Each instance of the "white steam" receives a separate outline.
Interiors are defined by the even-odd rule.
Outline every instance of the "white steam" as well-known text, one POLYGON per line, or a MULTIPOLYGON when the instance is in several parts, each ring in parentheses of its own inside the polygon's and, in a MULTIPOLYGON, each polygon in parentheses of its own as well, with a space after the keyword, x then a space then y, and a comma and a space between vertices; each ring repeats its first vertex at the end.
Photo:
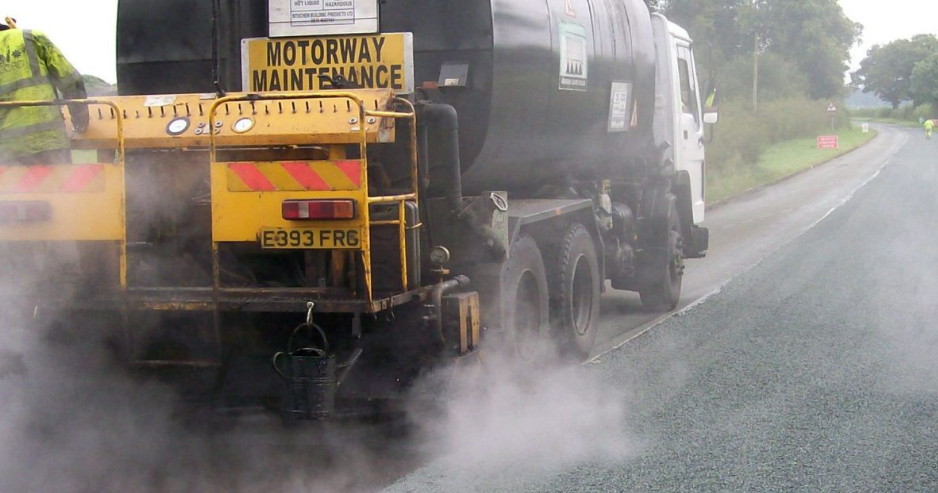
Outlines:
POLYGON ((114 335, 98 324, 71 318, 55 325, 42 321, 53 319, 55 306, 27 307, 23 297, 41 278, 6 269, 0 286, 3 302, 0 309, 0 491, 22 493, 228 493, 270 491, 290 493, 368 491, 397 478, 385 478, 374 468, 405 469, 387 449, 405 450, 393 432, 385 433, 373 424, 341 423, 286 428, 275 414, 226 417, 182 399, 176 388, 128 371, 108 344, 114 335))
POLYGON ((627 429, 626 396, 621 390, 611 387, 588 368, 560 363, 533 365, 507 357, 486 355, 487 359, 474 367, 472 363, 464 364, 454 374, 448 371, 436 377, 437 382, 446 379, 448 397, 437 415, 416 412, 413 418, 420 428, 423 446, 429 465, 393 486, 390 491, 498 491, 545 482, 579 465, 590 463, 613 463, 623 461, 638 452, 639 443, 627 429))
MULTIPOLYGON (((433 393, 436 404, 431 408, 415 406, 407 427, 400 424, 348 422, 285 428, 276 415, 225 418, 214 412, 194 413, 173 387, 127 372, 107 344, 113 334, 76 319, 54 328, 37 323, 33 310, 14 302, 0 308, 0 481, 0 490, 21 493, 152 493, 325 492, 372 491, 408 475, 391 490, 488 491, 539 484, 582 464, 620 462, 637 453, 641 444, 628 430, 627 398, 622 389, 601 378, 594 368, 557 364, 533 365, 486 352, 482 364, 462 363, 458 368, 436 373, 419 384, 417 389, 433 393), (422 464, 428 464, 415 474, 407 474, 422 464)), ((0 283, 0 294, 21 293, 23 279, 0 283)))

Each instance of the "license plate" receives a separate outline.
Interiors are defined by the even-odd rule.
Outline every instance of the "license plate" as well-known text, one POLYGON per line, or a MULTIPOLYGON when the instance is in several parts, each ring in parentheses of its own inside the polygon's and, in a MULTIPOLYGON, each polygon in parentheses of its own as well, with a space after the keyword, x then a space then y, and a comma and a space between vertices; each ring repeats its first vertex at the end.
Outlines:
POLYGON ((265 249, 327 249, 331 250, 350 249, 359 249, 361 245, 361 231, 356 229, 343 229, 312 228, 308 229, 265 229, 261 231, 260 237, 261 247, 265 249))
POLYGON ((242 73, 244 90, 252 92, 313 91, 334 88, 329 85, 323 86, 321 76, 328 78, 340 75, 356 87, 368 89, 392 89, 399 93, 410 93, 414 92, 413 35, 409 33, 389 33, 385 34, 295 38, 253 38, 244 40, 242 44, 242 73))

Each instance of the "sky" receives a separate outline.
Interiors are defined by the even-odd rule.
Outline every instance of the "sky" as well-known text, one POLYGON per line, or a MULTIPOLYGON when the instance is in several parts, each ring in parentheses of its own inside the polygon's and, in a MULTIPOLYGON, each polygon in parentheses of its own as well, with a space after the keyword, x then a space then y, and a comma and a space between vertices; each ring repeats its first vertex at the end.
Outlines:
POLYGON ((116 82, 116 32, 117 0, 0 0, 0 17, 12 17, 16 19, 19 27, 25 29, 35 29, 45 32, 82 74, 98 76, 111 83, 116 82))
POLYGON ((909 38, 917 34, 938 34, 938 2, 927 0, 839 0, 848 17, 864 25, 863 45, 852 50, 853 57, 852 66, 857 69, 871 46, 878 44, 885 44, 896 39, 909 38))
MULTIPOLYGON (((117 0, 46 0, 38 1, 16 0, 0 0, 0 17, 11 16, 17 18, 21 27, 42 30, 54 41, 78 69, 82 73, 100 77, 110 82, 116 82, 115 57, 115 41, 117 0)), ((853 66, 857 67, 871 46, 923 33, 938 34, 938 2, 923 0, 839 0, 849 18, 865 25, 864 44, 853 50, 853 66)))

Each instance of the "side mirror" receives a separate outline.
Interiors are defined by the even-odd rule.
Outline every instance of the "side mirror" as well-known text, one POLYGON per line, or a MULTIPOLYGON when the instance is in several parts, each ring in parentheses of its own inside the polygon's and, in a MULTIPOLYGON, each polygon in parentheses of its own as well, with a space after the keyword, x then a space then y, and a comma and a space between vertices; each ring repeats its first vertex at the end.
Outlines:
POLYGON ((715 108, 711 108, 706 111, 703 116, 703 121, 705 124, 712 125, 717 124, 719 120, 719 113, 715 108))

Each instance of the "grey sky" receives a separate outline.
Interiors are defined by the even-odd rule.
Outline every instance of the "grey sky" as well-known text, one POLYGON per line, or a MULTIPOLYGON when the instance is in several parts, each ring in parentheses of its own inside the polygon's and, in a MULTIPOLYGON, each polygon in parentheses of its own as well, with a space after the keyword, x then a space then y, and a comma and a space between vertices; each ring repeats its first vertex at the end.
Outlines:
POLYGON ((875 44, 884 44, 896 39, 905 38, 924 33, 938 34, 938 3, 924 0, 839 0, 846 13, 852 20, 864 24, 863 46, 853 50, 853 64, 855 68, 865 58, 867 50, 875 44))
POLYGON ((110 82, 116 82, 115 52, 117 0, 46 0, 38 1, 15 0, 11 1, 0 1, 0 17, 12 17, 17 19, 20 28, 41 30, 49 36, 81 73, 98 76, 110 82))
MULTIPOLYGON (((1 16, 12 16, 18 19, 22 27, 43 30, 50 36, 82 73, 95 75, 111 82, 116 81, 115 64, 115 37, 117 0, 54 0, 32 1, 19 0, 3 2, 1 16)), ((849 17, 865 25, 864 45, 854 50, 854 65, 858 64, 870 46, 921 33, 938 33, 938 3, 921 0, 840 0, 849 17)))

